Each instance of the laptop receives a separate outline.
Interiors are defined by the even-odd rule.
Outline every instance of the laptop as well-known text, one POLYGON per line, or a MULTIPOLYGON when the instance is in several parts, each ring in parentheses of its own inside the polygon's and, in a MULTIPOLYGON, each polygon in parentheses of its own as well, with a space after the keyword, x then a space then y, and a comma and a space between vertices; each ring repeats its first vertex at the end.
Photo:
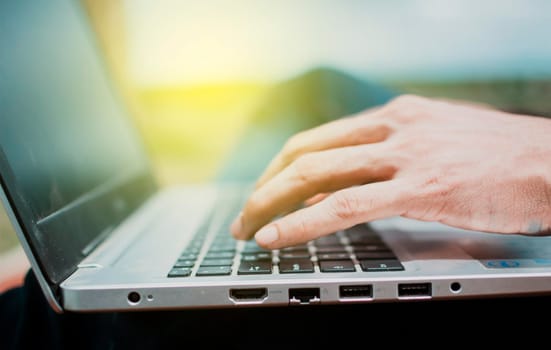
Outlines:
POLYGON ((250 307, 299 307, 303 305, 322 305, 452 299, 551 293, 551 238, 492 234, 457 229, 440 224, 393 218, 358 225, 302 245, 273 251, 264 250, 251 241, 235 241, 229 233, 229 224, 240 209, 251 188, 247 183, 221 183, 160 187, 156 183, 144 144, 108 75, 84 11, 76 3, 66 0, 36 1, 2 1, 0 8, 0 196, 46 298, 56 312, 83 312, 250 307))

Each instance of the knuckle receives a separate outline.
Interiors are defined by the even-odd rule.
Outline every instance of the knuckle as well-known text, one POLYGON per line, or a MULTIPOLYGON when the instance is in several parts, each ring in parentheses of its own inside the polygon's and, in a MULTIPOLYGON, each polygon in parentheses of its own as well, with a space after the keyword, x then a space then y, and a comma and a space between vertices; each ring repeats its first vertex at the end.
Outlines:
POLYGON ((422 118, 427 115, 427 100, 426 98, 414 95, 402 95, 389 102, 385 107, 385 115, 395 120, 400 123, 409 123, 422 118))
POLYGON ((368 143, 378 142, 386 140, 396 131, 397 125, 387 118, 382 118, 376 122, 378 123, 373 125, 372 121, 362 121, 358 126, 349 136, 349 140, 351 140, 351 143, 363 144, 368 143))
POLYGON ((301 241, 308 237, 308 225, 306 222, 305 218, 301 217, 299 217, 295 223, 294 227, 293 228, 295 239, 301 241))
POLYGON ((446 199, 453 193, 456 187, 451 181, 443 180, 447 177, 442 173, 438 173, 436 174, 432 174, 424 179, 422 182, 421 187, 423 190, 423 192, 427 198, 446 199))
POLYGON ((419 154, 418 150, 423 144, 419 142, 419 138, 418 134, 409 130, 404 130, 397 135, 393 138, 387 142, 388 149, 387 153, 393 155, 397 158, 406 158, 412 154, 419 154))
POLYGON ((380 136, 381 140, 383 140, 387 138, 392 134, 395 132, 396 128, 393 124, 392 126, 391 123, 386 123, 379 125, 379 126, 377 131, 380 136))
POLYGON ((341 191, 333 194, 331 204, 331 211, 333 215, 337 218, 341 220, 348 221, 353 219, 357 217, 360 211, 360 204, 358 198, 348 192, 341 191))
POLYGON ((310 183, 314 181, 314 171, 316 159, 315 155, 311 154, 305 154, 300 156, 292 163, 292 167, 293 177, 297 180, 302 183, 310 183))

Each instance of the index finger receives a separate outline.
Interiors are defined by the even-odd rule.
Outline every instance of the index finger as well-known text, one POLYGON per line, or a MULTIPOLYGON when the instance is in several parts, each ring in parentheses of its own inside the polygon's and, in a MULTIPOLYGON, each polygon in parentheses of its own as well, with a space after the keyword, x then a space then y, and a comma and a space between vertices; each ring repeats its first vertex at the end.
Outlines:
POLYGON ((411 200, 416 197, 411 187, 405 180, 394 179, 345 189, 332 194, 317 204, 293 212, 262 227, 255 235, 256 242, 261 246, 268 249, 276 249, 301 244, 309 241, 364 222, 368 222, 392 216, 399 216, 403 214, 411 200))

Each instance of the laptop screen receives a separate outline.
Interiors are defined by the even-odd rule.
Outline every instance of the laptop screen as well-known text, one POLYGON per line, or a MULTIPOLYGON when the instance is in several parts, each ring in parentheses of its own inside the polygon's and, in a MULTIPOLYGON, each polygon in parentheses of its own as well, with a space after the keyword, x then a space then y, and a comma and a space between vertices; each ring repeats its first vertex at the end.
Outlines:
POLYGON ((153 185, 148 170, 148 162, 137 133, 110 83, 108 75, 98 53, 84 13, 75 3, 64 0, 34 2, 34 1, 1 1, 0 11, 0 163, 3 186, 33 249, 51 282, 58 283, 73 270, 78 262, 125 216, 151 191, 153 185))

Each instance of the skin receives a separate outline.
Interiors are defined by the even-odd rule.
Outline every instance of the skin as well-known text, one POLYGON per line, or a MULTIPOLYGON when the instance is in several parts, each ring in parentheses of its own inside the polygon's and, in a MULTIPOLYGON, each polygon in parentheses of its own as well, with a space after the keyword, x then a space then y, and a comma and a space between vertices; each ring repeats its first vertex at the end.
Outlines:
POLYGON ((551 235, 551 119, 506 113, 485 106, 403 95, 383 106, 337 120, 297 134, 290 138, 259 179, 242 212, 231 225, 232 235, 238 239, 250 239, 254 235, 258 244, 266 248, 275 249, 299 244, 349 227, 359 223, 395 216, 400 216, 425 221, 434 221, 464 229, 503 234, 551 235))

